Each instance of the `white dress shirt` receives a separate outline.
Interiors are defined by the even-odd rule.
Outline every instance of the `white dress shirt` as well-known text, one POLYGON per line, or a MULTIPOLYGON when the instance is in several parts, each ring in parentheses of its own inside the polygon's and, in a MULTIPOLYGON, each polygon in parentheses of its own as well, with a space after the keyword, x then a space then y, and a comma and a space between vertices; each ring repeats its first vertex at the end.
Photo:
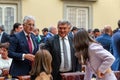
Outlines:
POLYGON ((2 31, 0 34, 0 43, 2 38, 3 33, 2 31))
MULTIPOLYGON (((34 45, 32 40, 31 37, 30 38, 32 45, 32 52, 34 49, 34 45)), ((27 35, 28 35, 24 30, 25 37, 26 35, 26 40, 28 40, 27 35)), ((25 52, 22 56, 22 60, 24 60, 25 52)))
POLYGON ((69 66, 66 71, 64 68, 64 58, 63 49, 62 45, 63 47, 62 42, 62 37, 59 37, 60 43, 61 55, 61 59, 60 72, 64 72, 71 71, 72 67, 71 64, 72 66, 71 57, 71 51, 69 41, 67 35, 64 39, 65 43, 67 47, 67 52, 68 62, 68 66, 69 66))

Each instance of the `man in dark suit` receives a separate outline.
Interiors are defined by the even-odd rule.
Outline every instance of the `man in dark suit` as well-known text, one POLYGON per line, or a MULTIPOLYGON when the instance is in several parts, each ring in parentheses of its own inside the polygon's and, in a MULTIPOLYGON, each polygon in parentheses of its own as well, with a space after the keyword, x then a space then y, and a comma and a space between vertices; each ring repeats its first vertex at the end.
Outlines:
POLYGON ((9 41, 10 36, 5 32, 4 31, 4 25, 0 25, 0 43, 10 42, 9 41))
POLYGON ((47 40, 45 44, 45 48, 49 50, 51 54, 53 59, 52 62, 52 67, 53 71, 52 72, 53 80, 61 80, 61 76, 60 73, 72 72, 77 70, 77 62, 74 52, 74 50, 72 42, 72 38, 68 36, 69 30, 70 32, 71 24, 71 23, 67 21, 59 21, 58 24, 58 28, 57 26, 58 30, 58 35, 54 35, 54 36, 48 39, 47 40), (67 56, 64 55, 65 53, 63 46, 65 44, 65 46, 66 44, 67 56), (63 37, 65 42, 64 44, 62 43, 63 37), (67 64, 67 68, 65 68, 65 65, 67 64), (67 61, 69 62, 66 63, 66 61, 67 61), (65 62, 66 64, 64 64, 65 62))
POLYGON ((24 30, 20 32, 13 35, 10 39, 9 53, 8 56, 12 58, 13 58, 13 59, 10 69, 10 75, 12 75, 14 77, 24 75, 28 75, 30 70, 31 70, 32 63, 34 60, 34 56, 35 58, 34 54, 37 52, 38 48, 38 45, 36 40, 35 35, 32 34, 31 32, 32 32, 35 25, 35 22, 34 17, 30 16, 25 16, 23 22, 23 26, 24 30))

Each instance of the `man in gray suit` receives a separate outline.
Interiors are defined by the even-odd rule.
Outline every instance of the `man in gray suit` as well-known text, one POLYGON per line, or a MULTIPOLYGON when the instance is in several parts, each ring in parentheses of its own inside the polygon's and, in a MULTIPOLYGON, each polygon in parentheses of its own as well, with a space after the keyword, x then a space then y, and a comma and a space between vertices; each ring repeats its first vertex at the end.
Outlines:
POLYGON ((49 50, 51 54, 53 59, 52 63, 52 67, 53 71, 52 72, 53 80, 61 80, 61 76, 60 73, 72 72, 78 70, 78 63, 77 61, 74 53, 75 53, 72 42, 72 38, 68 36, 69 30, 70 32, 71 24, 69 21, 59 21, 57 26, 58 30, 58 35, 56 35, 50 38, 46 41, 45 48, 49 50), (64 37, 64 43, 63 43, 62 39, 63 40, 64 37), (64 45, 67 47, 64 47, 62 46, 64 45), (65 51, 65 48, 66 48, 67 51, 65 51), (67 66, 67 68, 64 67, 67 66))

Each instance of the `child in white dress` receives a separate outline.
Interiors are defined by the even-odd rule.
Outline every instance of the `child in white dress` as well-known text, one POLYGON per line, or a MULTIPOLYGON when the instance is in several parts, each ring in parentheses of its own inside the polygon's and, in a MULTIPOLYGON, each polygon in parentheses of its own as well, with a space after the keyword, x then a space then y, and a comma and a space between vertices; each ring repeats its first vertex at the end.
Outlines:
POLYGON ((11 65, 12 59, 8 57, 8 50, 9 44, 7 43, 1 43, 0 46, 0 55, 1 53, 0 60, 0 75, 3 76, 7 76, 9 73, 9 69, 11 65))

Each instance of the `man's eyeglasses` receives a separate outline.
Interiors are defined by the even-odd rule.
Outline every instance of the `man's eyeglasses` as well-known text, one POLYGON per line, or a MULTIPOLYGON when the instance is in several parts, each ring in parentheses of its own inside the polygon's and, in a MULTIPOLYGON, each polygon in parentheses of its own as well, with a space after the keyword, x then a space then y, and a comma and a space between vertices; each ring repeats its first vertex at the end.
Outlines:
POLYGON ((25 24, 28 26, 33 26, 34 27, 36 25, 32 24, 25 24))

